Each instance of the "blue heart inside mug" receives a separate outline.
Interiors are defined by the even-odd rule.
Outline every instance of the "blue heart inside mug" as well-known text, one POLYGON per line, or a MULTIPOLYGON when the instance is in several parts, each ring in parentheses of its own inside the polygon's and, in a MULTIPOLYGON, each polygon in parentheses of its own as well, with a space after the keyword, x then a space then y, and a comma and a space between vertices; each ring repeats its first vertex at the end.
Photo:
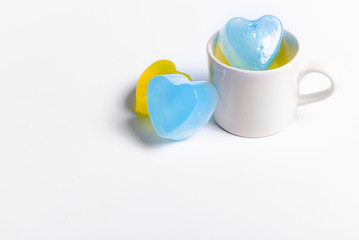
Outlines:
POLYGON ((238 68, 249 70, 267 70, 278 54, 281 45, 283 30, 280 20, 274 16, 270 15, 266 15, 254 21, 250 21, 244 18, 239 17, 230 19, 227 23, 219 32, 218 39, 218 43, 221 50, 231 66, 238 68))

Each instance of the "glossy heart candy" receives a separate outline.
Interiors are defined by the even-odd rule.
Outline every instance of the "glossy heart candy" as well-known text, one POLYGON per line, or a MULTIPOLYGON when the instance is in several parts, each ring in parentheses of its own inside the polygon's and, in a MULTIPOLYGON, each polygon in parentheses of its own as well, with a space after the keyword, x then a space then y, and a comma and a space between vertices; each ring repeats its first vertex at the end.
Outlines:
POLYGON ((218 100, 217 91, 211 83, 204 81, 199 81, 191 82, 186 76, 179 74, 169 74, 157 76, 151 79, 147 87, 147 103, 149 115, 153 126, 158 135, 165 138, 176 140, 183 140, 189 138, 208 122, 214 111, 218 100))
POLYGON ((159 60, 150 65, 142 74, 139 79, 137 83, 136 90, 136 97, 135 112, 138 114, 148 116, 147 99, 146 95, 147 91, 147 86, 150 80, 154 77, 159 75, 168 74, 172 74, 176 73, 185 75, 187 78, 191 80, 190 76, 184 73, 177 71, 174 63, 168 60, 159 60))
POLYGON ((279 51, 281 43, 283 30, 280 20, 274 16, 266 15, 254 21, 250 21, 240 17, 229 20, 225 26, 219 31, 218 40, 218 44, 221 51, 231 66, 238 68, 249 70, 267 70, 276 57, 279 51))
MULTIPOLYGON (((274 69, 282 66, 288 63, 292 58, 291 51, 292 51, 288 45, 287 41, 286 40, 283 35, 283 37, 281 43, 280 49, 278 54, 274 60, 268 68, 268 70, 274 69)), ((223 54, 218 44, 216 44, 216 46, 214 50, 214 56, 219 60, 225 64, 230 66, 229 62, 228 61, 223 54)))

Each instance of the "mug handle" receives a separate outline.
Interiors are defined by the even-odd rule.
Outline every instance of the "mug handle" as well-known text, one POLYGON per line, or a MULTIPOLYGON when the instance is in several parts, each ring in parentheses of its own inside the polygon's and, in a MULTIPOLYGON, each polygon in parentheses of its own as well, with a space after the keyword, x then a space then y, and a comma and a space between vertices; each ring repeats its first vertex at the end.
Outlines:
POLYGON ((308 94, 299 94, 299 99, 298 106, 300 106, 312 103, 323 100, 327 98, 333 94, 335 89, 335 84, 333 78, 329 72, 325 68, 321 66, 316 63, 309 63, 305 65, 304 66, 301 71, 298 78, 298 84, 300 84, 303 79, 307 74, 314 73, 320 73, 326 76, 330 82, 330 86, 327 88, 323 90, 316 92, 308 94))

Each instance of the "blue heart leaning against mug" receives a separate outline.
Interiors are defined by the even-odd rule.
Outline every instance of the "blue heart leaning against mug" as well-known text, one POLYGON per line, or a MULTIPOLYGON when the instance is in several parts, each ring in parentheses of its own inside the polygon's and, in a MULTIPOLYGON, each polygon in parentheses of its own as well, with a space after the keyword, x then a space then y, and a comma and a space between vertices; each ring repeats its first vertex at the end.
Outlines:
POLYGON ((160 75, 151 79, 147 87, 147 103, 149 115, 153 126, 157 134, 162 137, 174 140, 183 140, 192 136, 208 122, 212 115, 216 106, 218 97, 217 92, 213 85, 206 81, 191 81, 185 76, 181 74, 169 74, 165 75, 160 75))

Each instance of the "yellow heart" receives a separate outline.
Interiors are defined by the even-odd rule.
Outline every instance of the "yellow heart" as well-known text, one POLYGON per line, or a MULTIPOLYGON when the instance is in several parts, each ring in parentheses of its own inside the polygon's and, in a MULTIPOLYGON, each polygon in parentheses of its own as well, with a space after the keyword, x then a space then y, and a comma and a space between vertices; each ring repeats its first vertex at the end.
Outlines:
POLYGON ((277 56, 274 60, 272 64, 269 66, 268 70, 277 68, 282 66, 288 63, 292 58, 290 53, 291 51, 287 42, 283 37, 281 44, 279 52, 277 56))
POLYGON ((229 62, 228 61, 223 54, 220 48, 218 43, 217 42, 214 52, 214 56, 223 63, 229 66, 230 66, 229 62))
POLYGON ((159 60, 150 65, 142 74, 139 79, 136 86, 136 98, 135 111, 137 114, 144 115, 148 116, 147 99, 147 86, 150 80, 154 77, 159 75, 170 74, 182 74, 186 76, 189 80, 191 80, 190 76, 184 73, 177 71, 174 63, 168 60, 159 60))
MULTIPOLYGON (((280 49, 278 54, 277 56, 269 67, 268 70, 277 68, 282 66, 289 62, 291 59, 292 58, 288 55, 289 51, 289 47, 285 40, 283 39, 281 43, 280 49)), ((229 62, 227 60, 223 54, 218 44, 216 44, 216 46, 214 50, 214 56, 223 63, 230 66, 229 62)))

